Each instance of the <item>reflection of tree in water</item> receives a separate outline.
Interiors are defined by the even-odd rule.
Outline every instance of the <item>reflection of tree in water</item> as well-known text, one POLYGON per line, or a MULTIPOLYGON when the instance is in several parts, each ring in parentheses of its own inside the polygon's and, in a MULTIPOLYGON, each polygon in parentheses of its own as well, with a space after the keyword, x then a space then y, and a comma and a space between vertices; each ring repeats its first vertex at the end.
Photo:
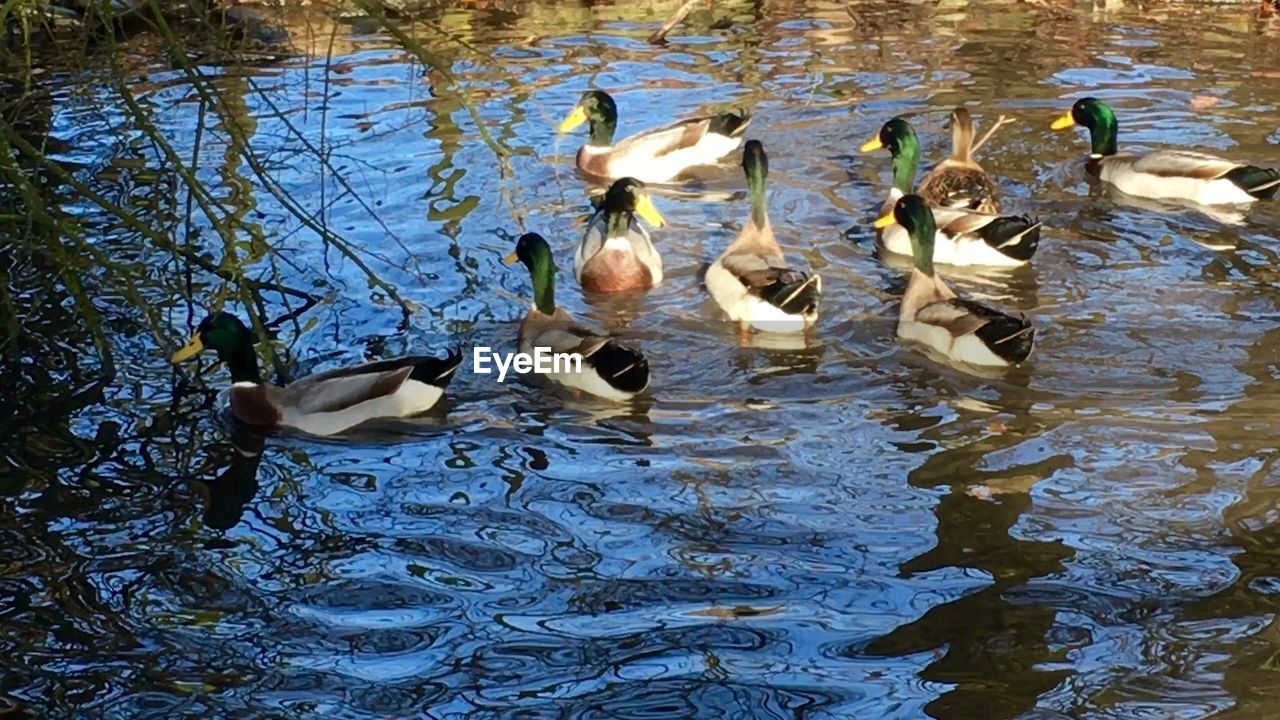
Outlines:
POLYGON ((1209 493, 1222 482, 1222 473, 1240 467, 1248 474, 1239 500, 1223 511, 1225 527, 1239 551, 1229 555, 1240 574, 1226 587, 1181 609, 1181 614, 1189 620, 1226 619, 1239 628, 1248 620, 1270 620, 1256 632, 1226 641, 1240 644, 1232 648, 1229 661, 1223 663, 1223 687, 1235 697, 1236 706, 1229 717, 1258 718, 1273 716, 1280 699, 1280 683, 1276 682, 1275 668, 1280 651, 1280 513, 1280 469, 1276 468, 1280 453, 1277 449, 1280 385, 1277 350, 1280 345, 1280 329, 1274 328, 1261 334, 1248 350, 1248 357, 1235 367, 1253 380, 1242 388, 1242 397, 1227 410, 1202 416, 1199 427, 1216 439, 1210 450, 1188 449, 1181 463, 1197 472, 1196 490, 1209 493))
MULTIPOLYGON (((69 267, 56 226, 36 221, 60 214, 64 194, 56 184, 43 182, 38 161, 22 154, 9 155, 10 136, 5 135, 5 159, 0 162, 6 182, 0 182, 0 230, 9 240, 0 244, 0 381, 5 389, 5 412, 0 415, 0 462, 5 492, 16 493, 34 481, 57 480, 45 454, 61 446, 64 451, 53 453, 70 467, 89 461, 97 454, 92 447, 81 447, 67 427, 68 419, 87 407, 101 402, 103 385, 109 378, 111 367, 95 357, 92 333, 83 314, 77 312, 77 299, 92 288, 92 277, 78 277, 80 269, 69 267)), ((7 85, 0 89, 0 108, 7 131, 38 147, 45 146, 53 110, 51 97, 45 92, 26 93, 7 85)))
MULTIPOLYGON (((129 691, 179 685, 235 676, 256 653, 247 648, 194 652, 155 617, 178 617, 191 610, 192 625, 215 624, 246 609, 263 614, 246 579, 207 558, 190 557, 191 513, 200 506, 180 491, 173 472, 198 439, 204 408, 165 406, 165 371, 155 372, 157 311, 208 279, 196 273, 191 286, 178 255, 161 252, 123 218, 81 195, 71 181, 82 183, 136 222, 174 237, 181 219, 173 211, 181 185, 173 169, 136 141, 137 125, 92 106, 87 116, 63 102, 55 109, 49 93, 1 87, 0 230, 8 240, 0 245, 0 385, 5 388, 0 424, 0 624, 0 652, 13 659, 0 678, 0 715, 13 697, 21 712, 44 707, 51 717, 87 710, 129 691), (156 669, 157 675, 120 673, 121 657, 156 669), (72 116, 102 128, 97 134, 51 119, 55 114, 72 116), (10 154, 10 147, 28 147, 60 158, 56 164, 27 150, 10 154), (58 138, 75 137, 75 147, 58 138)), ((256 456, 237 457, 210 490, 205 522, 213 527, 232 525, 253 491, 256 456)), ((316 557, 350 552, 350 544, 335 545, 326 534, 281 523, 280 531, 311 538, 297 541, 316 557)), ((98 87, 101 105, 117 111, 107 90, 98 87)), ((311 570, 303 567, 292 582, 304 585, 311 570)))
MULTIPOLYGON (((1023 388, 1012 387, 1003 392, 997 405, 1013 415, 1007 426, 966 445, 933 453, 909 476, 910 484, 923 488, 950 487, 935 507, 937 542, 933 548, 901 565, 900 572, 908 576, 946 568, 974 568, 992 576, 990 586, 929 609, 923 616, 871 642, 864 651, 873 655, 898 656, 946 648, 920 675, 927 681, 949 684, 953 687, 926 707, 931 716, 941 718, 1013 718, 1034 708, 1038 697, 1058 684, 1067 671, 1040 670, 1039 665, 1062 660, 1061 653, 1050 649, 1048 635, 1054 625, 1056 608, 1028 595, 1026 585, 1032 579, 1059 572, 1072 551, 1059 541, 1041 542, 1014 538, 1009 532, 1031 505, 1030 487, 1071 463, 1062 455, 990 469, 992 454, 1012 451, 1046 431, 1039 419, 1028 415, 1029 399, 1023 388), (992 499, 969 492, 972 487, 997 489, 992 499)), ((953 423, 922 430, 919 438, 955 445, 953 423)), ((926 372, 922 381, 927 388, 939 379, 926 372)))

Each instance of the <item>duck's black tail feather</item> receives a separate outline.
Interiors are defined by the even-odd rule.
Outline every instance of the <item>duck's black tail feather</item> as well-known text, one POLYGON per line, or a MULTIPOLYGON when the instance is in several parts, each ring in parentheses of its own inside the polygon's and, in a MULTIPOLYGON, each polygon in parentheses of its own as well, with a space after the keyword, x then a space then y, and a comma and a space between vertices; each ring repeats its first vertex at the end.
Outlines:
POLYGON ((1224 177, 1255 198, 1269 200, 1274 198, 1280 188, 1280 170, 1273 168, 1262 168, 1254 166, 1239 166, 1227 173, 1224 177))
POLYGON ((744 134, 752 119, 751 113, 743 108, 737 111, 718 114, 712 117, 708 128, 709 132, 729 137, 739 137, 744 134))
POLYGON ((1017 364, 1025 360, 1030 354, 1034 345, 1034 328, 1029 320, 1024 316, 1013 316, 993 312, 990 321, 974 332, 993 353, 1012 364, 1017 364))
POLYGON ((453 347, 445 358, 423 357, 413 358, 414 369, 409 376, 411 379, 444 389, 448 386, 462 361, 463 355, 460 348, 453 347))
POLYGON ((587 359, 602 378, 617 390, 627 393, 638 393, 647 388, 650 380, 648 362, 640 352, 610 340, 587 359))
POLYGON ((771 304, 788 314, 801 315, 815 312, 818 308, 821 292, 821 278, 817 275, 807 275, 799 271, 790 270, 778 272, 772 283, 760 288, 760 296, 771 304))
POLYGON ((980 230, 980 235, 990 247, 1011 258, 1021 261, 1028 261, 1037 250, 1041 234, 1041 224, 1038 220, 1024 216, 1000 216, 980 230))

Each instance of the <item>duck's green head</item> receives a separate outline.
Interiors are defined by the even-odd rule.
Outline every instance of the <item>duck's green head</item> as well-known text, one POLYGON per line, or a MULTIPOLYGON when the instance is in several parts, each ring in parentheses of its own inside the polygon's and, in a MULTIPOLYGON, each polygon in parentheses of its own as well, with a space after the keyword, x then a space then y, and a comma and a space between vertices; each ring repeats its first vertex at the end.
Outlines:
POLYGON ((584 93, 579 102, 571 112, 556 128, 561 133, 572 131, 586 122, 590 123, 591 138, 590 145, 609 145, 612 141, 617 121, 617 113, 615 101, 605 91, 594 90, 584 93))
POLYGON ((229 366, 234 382, 259 382, 257 360, 253 348, 257 338, 252 331, 233 315, 223 312, 216 312, 207 316, 200 324, 189 342, 171 356, 171 362, 177 364, 190 359, 207 349, 215 351, 220 360, 229 366))
POLYGON ((877 135, 860 147, 860 151, 865 153, 888 148, 893 159, 894 177, 894 186, 906 194, 911 191, 918 165, 920 149, 918 139, 912 126, 902 117, 894 117, 884 124, 877 135))
POLYGON ((894 156, 910 148, 918 151, 918 141, 913 128, 906 120, 900 117, 895 117, 884 123, 876 136, 869 140, 860 147, 860 151, 865 153, 887 148, 894 156))
POLYGON ((651 226, 658 227, 665 225, 665 220, 654 204, 644 183, 634 178, 626 177, 615 180, 606 193, 601 207, 608 217, 625 216, 628 225, 631 213, 638 214, 651 226))
POLYGON ((758 226, 762 226, 766 223, 765 186, 769 168, 768 157, 761 142, 757 140, 750 140, 745 143, 743 154, 743 167, 747 178, 752 209, 752 219, 758 226))
POLYGON ((918 195, 908 194, 899 199, 892 210, 877 220, 874 226, 878 229, 884 229, 896 223, 901 226, 910 236, 912 247, 914 264, 916 268, 928 274, 933 274, 933 264, 932 260, 936 231, 936 226, 932 210, 926 201, 918 195))
POLYGON ((511 265, 521 263, 532 272, 536 272, 539 267, 548 266, 554 271, 555 268, 550 247, 544 238, 537 233, 530 232, 522 235, 518 238, 515 250, 504 258, 504 264, 511 265))
POLYGON ((743 151, 743 167, 749 183, 758 182, 762 184, 768 175, 768 157, 761 142, 755 139, 746 141, 743 151))
POLYGON ((1117 125, 1115 114, 1109 106, 1096 98, 1086 97, 1077 101, 1068 112, 1053 122, 1051 126, 1052 130, 1062 130, 1078 125, 1086 127, 1090 132, 1093 155, 1102 156, 1114 155, 1117 151, 1116 143, 1117 125))
POLYGON ((535 306, 546 315, 555 313, 554 288, 556 268, 550 246, 540 234, 530 232, 519 237, 515 250, 504 258, 504 263, 510 266, 520 262, 529 270, 534 288, 535 306))

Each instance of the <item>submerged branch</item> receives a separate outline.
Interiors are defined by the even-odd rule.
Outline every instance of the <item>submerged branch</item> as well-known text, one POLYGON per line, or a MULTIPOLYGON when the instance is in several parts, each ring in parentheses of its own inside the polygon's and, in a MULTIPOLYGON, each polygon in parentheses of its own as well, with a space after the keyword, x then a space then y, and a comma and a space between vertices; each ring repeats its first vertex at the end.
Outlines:
POLYGON ((656 45, 664 43, 667 34, 684 20, 694 7, 703 0, 686 0, 659 29, 652 34, 648 39, 648 43, 656 45))

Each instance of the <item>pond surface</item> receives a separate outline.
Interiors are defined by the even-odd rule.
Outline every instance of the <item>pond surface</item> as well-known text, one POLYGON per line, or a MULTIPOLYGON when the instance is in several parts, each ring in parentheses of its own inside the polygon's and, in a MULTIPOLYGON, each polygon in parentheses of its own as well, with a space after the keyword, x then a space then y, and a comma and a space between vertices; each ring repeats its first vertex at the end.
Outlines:
MULTIPOLYGON (((42 78, 43 100, 23 125, 83 186, 54 183, 49 191, 96 252, 80 264, 112 362, 95 349, 83 314, 45 268, 6 256, 7 297, 26 333, 8 337, 0 512, 0 711, 36 717, 475 718, 1265 718, 1280 703, 1280 517, 1279 513, 1280 303, 1275 203, 1233 218, 1120 204, 1084 181, 1085 136, 1047 128, 1077 97, 1094 93, 1117 107, 1123 145, 1189 146, 1267 165, 1280 165, 1280 34, 1242 6, 1172 3, 1098 10, 950 0, 941 4, 717 2, 655 47, 645 41, 678 2, 591 7, 551 2, 448 11, 401 28, 444 66, 427 67, 376 22, 333 23, 315 8, 287 14, 294 52, 237 63, 195 54, 186 69, 146 30, 42 78), (243 294, 102 210, 83 189, 125 207, 185 248, 254 279, 306 290, 318 304, 274 328, 286 376, 458 343, 511 349, 530 294, 528 275, 499 262, 523 229, 545 234, 557 253, 562 306, 641 345, 654 369, 650 400, 613 407, 461 369, 440 412, 338 441, 236 438, 219 414, 227 372, 209 360, 174 371, 165 358, 215 303, 244 315, 243 294), (769 206, 786 251, 824 275, 824 317, 803 348, 743 347, 700 285, 700 271, 732 240, 748 212, 734 162, 699 174, 704 197, 658 195, 667 279, 647 295, 584 299, 569 270, 589 205, 571 160, 584 135, 556 137, 553 125, 593 86, 617 97, 622 135, 700 111, 748 106, 771 161, 769 206), (1029 313, 1040 335, 1030 363, 1005 375, 973 376, 897 343, 893 330, 906 270, 874 257, 871 224, 888 187, 889 157, 856 152, 892 114, 912 114, 929 161, 947 152, 946 112, 967 102, 985 129, 1002 113, 1017 118, 979 152, 1013 209, 1045 220, 1044 240, 1032 266, 1007 275, 951 274, 960 291, 1029 313), (395 300, 337 247, 341 242, 415 310, 406 322, 395 300), (236 222, 223 238, 200 207, 236 222), (210 191, 195 199, 183 171, 210 191)), ((297 310, 297 296, 262 293, 268 320, 297 310)))

